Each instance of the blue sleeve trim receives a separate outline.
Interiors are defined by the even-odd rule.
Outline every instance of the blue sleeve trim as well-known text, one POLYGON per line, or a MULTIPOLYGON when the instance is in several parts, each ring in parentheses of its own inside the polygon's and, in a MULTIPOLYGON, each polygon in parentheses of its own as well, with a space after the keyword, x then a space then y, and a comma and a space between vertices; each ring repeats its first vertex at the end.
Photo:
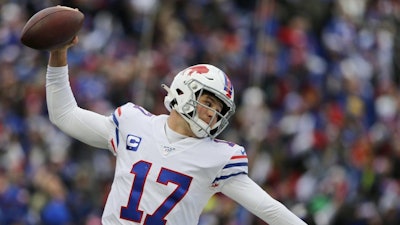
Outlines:
POLYGON ((242 162, 244 163, 237 163, 229 164, 225 165, 223 169, 234 167, 247 166, 248 166, 248 163, 242 162))
POLYGON ((117 127, 115 130, 116 141, 117 143, 117 148, 119 145, 119 130, 117 127))
POLYGON ((112 114, 112 115, 114 123, 115 123, 118 128, 119 126, 119 120, 118 122, 116 115, 115 117, 115 113, 112 114))
POLYGON ((239 172, 237 173, 236 173, 228 175, 222 176, 215 178, 215 180, 211 183, 214 183, 218 181, 227 179, 234 176, 241 175, 247 175, 247 173, 245 172, 239 172))

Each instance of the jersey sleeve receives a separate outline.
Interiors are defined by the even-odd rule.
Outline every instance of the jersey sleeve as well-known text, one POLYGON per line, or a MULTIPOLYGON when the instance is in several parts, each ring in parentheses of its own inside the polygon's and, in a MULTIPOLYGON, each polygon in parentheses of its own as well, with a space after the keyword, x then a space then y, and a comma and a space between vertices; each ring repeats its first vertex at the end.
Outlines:
POLYGON ((68 135, 89 145, 104 149, 109 148, 108 139, 109 141, 109 131, 112 129, 113 125, 107 116, 101 115, 97 113, 80 108, 77 104, 69 83, 68 76, 68 66, 60 67, 52 67, 48 66, 46 76, 46 96, 49 115, 51 122, 68 135))
POLYGON ((233 177, 234 177, 242 175, 247 175, 248 173, 248 160, 247 155, 243 147, 236 145, 234 145, 229 147, 233 148, 233 153, 231 154, 229 159, 222 169, 217 175, 212 184, 212 187, 220 187, 226 182, 233 177))
POLYGON ((273 198, 252 180, 247 176, 242 176, 240 177, 235 177, 229 180, 222 188, 221 192, 237 202, 258 217, 264 221, 271 225, 306 225, 306 223, 298 217, 286 207, 281 203, 273 198))
POLYGON ((124 108, 124 112, 127 105, 127 104, 124 105, 119 107, 114 111, 110 117, 110 119, 113 123, 115 128, 113 133, 111 136, 110 141, 111 149, 114 155, 118 154, 117 153, 117 150, 119 146, 121 141, 120 126, 120 122, 122 119, 123 114, 122 113, 122 112, 124 108))
POLYGON ((114 126, 114 130, 111 135, 110 140, 110 148, 114 154, 114 155, 118 154, 118 148, 120 145, 124 135, 124 129, 126 129, 126 125, 130 126, 134 126, 137 121, 141 120, 147 117, 151 117, 154 115, 149 112, 142 107, 133 103, 129 102, 121 106, 116 109, 109 118, 112 122, 114 126))

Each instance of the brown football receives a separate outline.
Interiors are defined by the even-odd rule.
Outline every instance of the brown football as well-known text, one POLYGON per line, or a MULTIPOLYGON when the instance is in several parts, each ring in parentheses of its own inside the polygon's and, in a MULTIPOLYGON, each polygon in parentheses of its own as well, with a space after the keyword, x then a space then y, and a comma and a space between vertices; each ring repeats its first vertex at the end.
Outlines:
POLYGON ((26 23, 22 30, 20 40, 24 45, 37 50, 51 50, 66 44, 74 38, 82 27, 84 20, 84 14, 77 9, 64 6, 52 6, 54 7, 49 7, 42 10, 33 15, 26 23))

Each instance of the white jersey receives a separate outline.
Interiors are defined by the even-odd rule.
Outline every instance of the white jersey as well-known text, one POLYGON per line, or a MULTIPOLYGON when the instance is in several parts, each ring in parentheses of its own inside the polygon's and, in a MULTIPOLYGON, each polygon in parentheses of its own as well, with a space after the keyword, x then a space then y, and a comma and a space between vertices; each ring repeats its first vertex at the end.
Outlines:
POLYGON ((226 179, 235 176, 246 174, 248 169, 246 153, 242 147, 228 142, 210 139, 186 138, 173 143, 169 143, 165 130, 167 115, 154 116, 139 106, 129 103, 115 110, 112 116, 115 127, 111 134, 112 138, 110 142, 111 148, 117 158, 115 176, 114 181, 106 205, 103 216, 103 224, 113 224, 174 225, 179 224, 196 225, 200 215, 209 198, 218 191, 226 179))

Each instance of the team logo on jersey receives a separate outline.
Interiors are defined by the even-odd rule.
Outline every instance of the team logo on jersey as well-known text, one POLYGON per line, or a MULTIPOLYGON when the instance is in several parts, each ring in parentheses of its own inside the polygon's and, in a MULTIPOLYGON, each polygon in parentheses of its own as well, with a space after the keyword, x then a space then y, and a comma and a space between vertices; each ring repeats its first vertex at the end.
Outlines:
POLYGON ((135 135, 129 134, 127 137, 126 145, 126 149, 132 151, 137 151, 139 146, 142 139, 141 137, 135 135))

